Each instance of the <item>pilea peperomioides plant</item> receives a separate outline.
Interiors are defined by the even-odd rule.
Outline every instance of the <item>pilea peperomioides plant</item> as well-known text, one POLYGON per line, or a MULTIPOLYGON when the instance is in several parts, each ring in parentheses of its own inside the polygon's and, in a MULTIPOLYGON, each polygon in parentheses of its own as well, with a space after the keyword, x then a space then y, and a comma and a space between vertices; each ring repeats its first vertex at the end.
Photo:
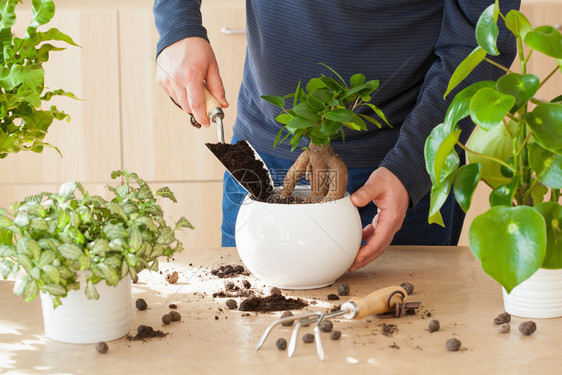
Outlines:
POLYGON ((54 27, 44 32, 38 31, 39 27, 48 23, 53 17, 55 13, 55 6, 52 0, 31 0, 32 19, 23 38, 13 37, 12 28, 16 23, 16 7, 22 0, 0 0, 0 41, 2 45, 0 52, 0 158, 5 158, 8 154, 29 150, 35 152, 42 152, 45 146, 57 148, 43 141, 51 124, 56 120, 69 120, 70 116, 52 105, 47 109, 42 109, 42 104, 51 100, 53 96, 65 96, 77 99, 74 95, 61 89, 49 89, 45 87, 45 72, 42 65, 47 62, 51 51, 60 51, 65 49, 45 42, 56 40, 77 46, 71 38, 54 27))
POLYGON ((114 171, 111 178, 124 178, 124 184, 109 188, 114 195, 113 199, 107 200, 99 196, 92 196, 86 192, 80 183, 70 182, 62 185, 58 193, 43 193, 28 197, 22 202, 14 204, 12 213, 0 208, 0 232, 3 238, 0 244, 0 277, 5 278, 11 273, 15 278, 20 269, 26 274, 16 282, 14 293, 23 295, 25 301, 31 301, 39 291, 50 294, 56 308, 70 290, 79 289, 78 271, 86 271, 86 296, 90 299, 98 299, 98 294, 94 285, 103 280, 109 285, 115 285, 128 274, 133 278, 143 269, 157 270, 159 256, 170 257, 184 248, 174 235, 178 228, 193 228, 184 216, 170 227, 163 218, 163 212, 156 200, 158 196, 177 201, 169 188, 164 187, 153 193, 149 185, 135 174, 124 171, 114 171), (80 197, 75 195, 76 191, 80 191, 80 197))
POLYGON ((321 64, 330 70, 338 79, 325 76, 310 79, 304 88, 298 83, 296 91, 283 97, 272 95, 261 96, 263 99, 283 109, 282 113, 274 119, 283 125, 274 140, 274 147, 289 137, 292 151, 296 149, 303 137, 310 139, 309 144, 299 156, 285 176, 281 197, 286 198, 291 195, 297 183, 304 174, 311 185, 311 203, 343 198, 346 190, 348 177, 347 167, 330 145, 331 140, 341 137, 345 140, 344 128, 360 131, 367 129, 366 120, 380 127, 381 123, 371 116, 358 111, 366 106, 388 125, 387 119, 379 108, 370 102, 372 93, 379 87, 379 80, 366 81, 365 75, 359 73, 352 76, 348 86, 345 80, 336 72, 325 64, 321 64), (285 100, 293 97, 292 108, 286 108, 285 100), (288 132, 282 139, 284 131, 288 132))
POLYGON ((503 16, 497 1, 483 12, 476 27, 477 48, 457 67, 450 80, 445 96, 467 77, 476 66, 484 61, 500 67, 507 73, 496 81, 480 81, 469 86, 456 95, 449 107, 443 123, 437 126, 428 138, 425 147, 426 166, 432 182, 429 222, 443 224, 439 210, 452 187, 457 201, 466 212, 470 206, 473 193, 479 181, 483 181, 493 188, 489 198, 491 208, 474 219, 469 228, 469 239, 471 251, 481 262, 483 269, 503 286, 508 293, 540 268, 562 269, 562 209, 559 200, 562 183, 562 95, 547 101, 537 97, 538 90, 549 78, 562 72, 562 36, 556 28, 549 26, 532 27, 527 18, 519 11, 513 9, 503 16), (517 41, 521 73, 515 73, 491 60, 488 55, 499 55, 496 45, 498 30, 497 22, 501 18, 517 41), (539 53, 551 57, 553 70, 542 78, 527 71, 527 64, 532 55, 539 53), (466 145, 459 142, 460 129, 456 122, 468 116, 478 125, 466 145), (454 149, 455 145, 465 150, 469 164, 459 167, 459 158, 454 149))

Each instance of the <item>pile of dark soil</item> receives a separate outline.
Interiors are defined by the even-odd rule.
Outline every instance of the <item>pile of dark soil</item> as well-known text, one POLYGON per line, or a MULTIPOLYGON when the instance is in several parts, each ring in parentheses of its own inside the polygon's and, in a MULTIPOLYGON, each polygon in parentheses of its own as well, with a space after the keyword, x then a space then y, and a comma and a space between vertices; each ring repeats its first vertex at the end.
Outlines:
POLYGON ((152 327, 144 325, 139 325, 137 329, 137 334, 134 336, 127 336, 128 341, 139 340, 144 340, 159 337, 164 337, 168 334, 158 330, 154 330, 152 327))
POLYGON ((245 275, 245 268, 241 265, 223 265, 216 269, 211 270, 211 274, 216 276, 220 278, 226 278, 235 277, 238 275, 245 275))
POLYGON ((381 324, 380 325, 382 334, 387 337, 391 337, 395 334, 394 333, 398 332, 398 327, 394 324, 389 324, 383 323, 381 324))
POLYGON ((301 310, 309 304, 300 298, 287 298, 280 294, 276 294, 265 297, 250 297, 241 302, 239 309, 241 311, 272 312, 270 311, 301 310))
POLYGON ((269 184, 269 173, 262 161, 256 159, 253 151, 246 141, 240 141, 235 144, 218 143, 214 144, 210 143, 205 144, 211 151, 222 163, 238 182, 249 192, 253 199, 264 202, 267 202, 273 190, 273 186, 269 184))

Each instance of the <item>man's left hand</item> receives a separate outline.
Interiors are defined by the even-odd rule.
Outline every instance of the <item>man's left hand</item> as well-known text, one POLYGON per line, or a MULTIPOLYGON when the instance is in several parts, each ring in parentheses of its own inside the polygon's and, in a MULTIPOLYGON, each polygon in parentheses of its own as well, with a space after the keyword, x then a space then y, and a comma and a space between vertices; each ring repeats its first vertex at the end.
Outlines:
POLYGON ((381 255, 388 248, 395 234, 401 227, 405 217, 409 205, 410 199, 408 192, 402 183, 394 174, 384 167, 375 170, 371 175, 365 185, 352 194, 351 199, 355 206, 362 207, 372 201, 378 207, 378 212, 371 223, 363 229, 362 241, 366 241, 365 245, 361 247, 356 257, 354 262, 348 270, 352 272, 366 265, 381 255))

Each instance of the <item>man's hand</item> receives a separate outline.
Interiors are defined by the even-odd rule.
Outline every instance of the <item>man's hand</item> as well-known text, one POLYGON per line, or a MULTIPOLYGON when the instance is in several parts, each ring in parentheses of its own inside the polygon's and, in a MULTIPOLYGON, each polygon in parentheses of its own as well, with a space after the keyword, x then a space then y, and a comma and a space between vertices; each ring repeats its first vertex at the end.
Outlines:
POLYGON ((378 214, 374 217, 373 222, 363 229, 362 241, 367 241, 365 245, 361 247, 349 271, 352 272, 364 266, 381 255, 388 248, 395 234, 401 227, 406 214, 410 199, 407 190, 398 178, 386 168, 382 167, 373 172, 366 183, 350 197, 355 206, 362 207, 373 201, 378 209, 378 214))
POLYGON ((162 86, 167 94, 187 113, 192 113, 196 121, 207 128, 210 124, 205 109, 205 103, 203 89, 205 82, 209 91, 220 103, 223 108, 229 107, 225 97, 225 92, 214 53, 209 43, 205 39, 198 37, 189 37, 174 43, 162 50, 157 60, 156 81, 162 86))

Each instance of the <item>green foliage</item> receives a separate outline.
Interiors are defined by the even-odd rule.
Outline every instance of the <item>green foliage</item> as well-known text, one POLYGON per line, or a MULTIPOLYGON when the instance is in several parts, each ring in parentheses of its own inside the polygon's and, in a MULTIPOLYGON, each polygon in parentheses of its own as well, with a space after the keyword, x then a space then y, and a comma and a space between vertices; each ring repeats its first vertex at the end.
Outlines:
POLYGON ((303 89, 299 81, 295 92, 282 97, 274 95, 266 95, 261 98, 282 109, 283 113, 276 117, 276 121, 284 125, 277 134, 274 143, 274 147, 290 137, 289 143, 293 150, 297 148, 300 141, 303 137, 309 138, 314 145, 330 144, 331 139, 345 138, 344 128, 360 131, 368 129, 365 120, 381 128, 381 122, 373 117, 363 113, 359 113, 359 109, 368 108, 390 127, 387 119, 381 110, 370 102, 371 95, 379 86, 378 80, 367 81, 364 75, 359 73, 352 76, 348 86, 345 80, 336 72, 328 66, 321 64, 330 70, 338 79, 324 76, 312 78, 303 89), (293 99, 291 108, 286 108, 286 99, 293 99), (282 139, 284 131, 288 132, 282 139))
POLYGON ((94 285, 103 280, 109 285, 115 285, 128 274, 133 278, 143 269, 157 270, 159 256, 170 257, 184 248, 175 236, 175 231, 181 228, 194 228, 184 216, 172 226, 168 226, 163 217, 163 212, 156 199, 161 197, 176 201, 171 189, 164 187, 153 193, 148 184, 135 174, 124 171, 114 171, 111 178, 123 178, 124 184, 107 188, 115 195, 110 201, 98 196, 91 196, 78 182, 70 182, 62 185, 58 193, 41 193, 14 204, 10 213, 5 210, 0 210, 0 231, 6 240, 0 246, 0 277, 5 278, 11 273, 15 275, 21 269, 25 273, 15 293, 22 293, 26 301, 30 301, 41 291, 51 295, 56 306, 60 304, 60 298, 66 296, 67 292, 78 287, 76 271, 87 271, 86 296, 97 300, 98 294, 94 285))
POLYGON ((500 54, 497 48, 498 30, 497 23, 500 17, 517 40, 522 74, 514 73, 503 67, 507 73, 496 81, 476 82, 459 92, 450 104, 443 123, 435 128, 426 141, 425 150, 426 167, 432 182, 430 211, 427 221, 444 225, 439 211, 452 187, 462 210, 468 210, 477 183, 481 180, 491 186, 490 201, 491 209, 474 219, 469 231, 469 239, 472 252, 481 260, 483 269, 509 291, 530 276, 539 268, 562 268, 562 207, 559 203, 562 182, 562 94, 548 102, 535 97, 538 90, 549 78, 562 72, 562 34, 552 26, 532 27, 525 15, 515 9, 503 16, 497 1, 483 12, 478 22, 475 34, 478 47, 463 60, 452 74, 445 96, 457 86, 483 61, 498 65, 487 57, 500 54), (552 58, 552 72, 541 79, 538 75, 527 73, 527 64, 533 53, 541 53, 552 58), (478 125, 466 145, 459 141, 460 127, 456 124, 468 116, 478 125), (455 146, 461 147, 466 151, 469 164, 459 168, 458 157, 455 146), (543 202, 549 195, 551 201, 543 202))
POLYGON ((54 89, 46 88, 44 80, 45 72, 42 65, 49 60, 49 52, 65 50, 47 42, 53 41, 60 41, 70 45, 77 46, 69 36, 54 28, 44 32, 38 31, 39 27, 48 23, 55 14, 55 8, 53 0, 32 0, 32 19, 23 38, 15 37, 12 33, 12 28, 16 23, 16 17, 15 8, 22 0, 0 0, 0 42, 2 46, 0 53, 0 158, 4 158, 9 154, 27 150, 41 153, 45 147, 55 147, 43 141, 53 120, 70 120, 69 115, 58 109, 55 105, 47 106, 47 102, 54 96, 65 96, 76 99, 73 94, 60 89, 54 89))

